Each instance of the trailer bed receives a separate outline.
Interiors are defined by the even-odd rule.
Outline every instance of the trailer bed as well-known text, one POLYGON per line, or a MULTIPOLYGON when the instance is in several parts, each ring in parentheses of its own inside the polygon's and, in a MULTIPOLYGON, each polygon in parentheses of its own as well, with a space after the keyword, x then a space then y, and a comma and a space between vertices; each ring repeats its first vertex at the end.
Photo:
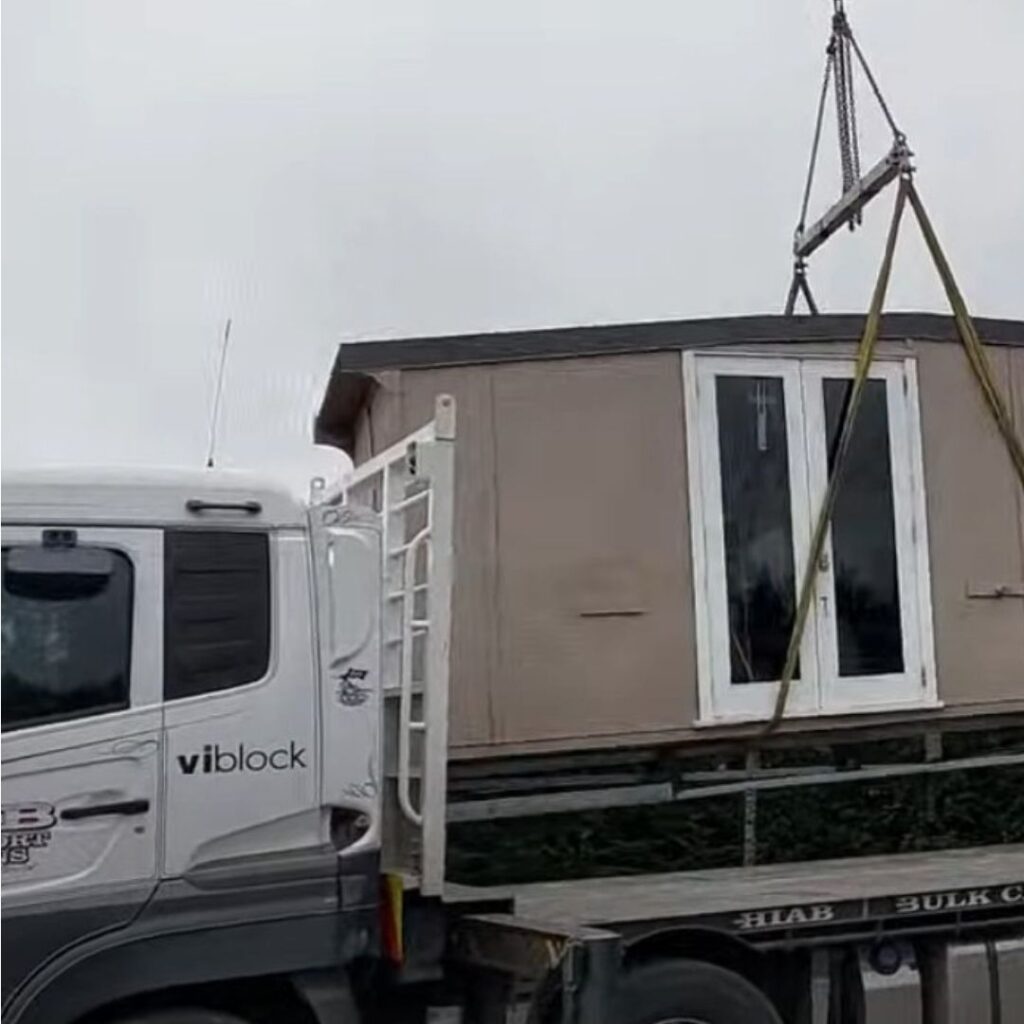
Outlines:
POLYGON ((955 926, 965 921, 997 923, 1024 919, 1024 844, 972 849, 622 877, 613 877, 482 888, 449 886, 448 900, 507 899, 520 919, 558 923, 562 928, 607 927, 625 933, 660 922, 685 923, 769 938, 794 937, 795 933, 827 933, 867 925, 870 930, 901 930, 900 921, 916 929, 955 926))

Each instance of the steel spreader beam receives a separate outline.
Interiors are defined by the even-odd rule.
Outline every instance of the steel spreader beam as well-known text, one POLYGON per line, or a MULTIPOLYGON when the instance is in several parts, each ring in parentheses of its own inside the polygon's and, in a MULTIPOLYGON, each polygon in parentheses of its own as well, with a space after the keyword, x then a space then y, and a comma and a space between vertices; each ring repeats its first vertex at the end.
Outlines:
POLYGON ((912 171, 910 160, 911 154, 903 141, 896 142, 888 154, 854 184, 821 218, 805 230, 797 232, 792 250, 798 259, 805 259, 822 245, 842 226, 853 221, 873 197, 879 193, 891 182, 912 171))

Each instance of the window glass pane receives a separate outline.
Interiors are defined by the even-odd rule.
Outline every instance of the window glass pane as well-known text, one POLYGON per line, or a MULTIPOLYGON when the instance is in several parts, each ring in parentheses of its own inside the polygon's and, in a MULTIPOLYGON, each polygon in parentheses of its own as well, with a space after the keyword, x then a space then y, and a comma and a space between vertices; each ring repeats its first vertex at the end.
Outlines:
MULTIPOLYGON (((858 413, 840 481, 832 524, 832 541, 840 676, 875 675, 904 672, 898 579, 886 386, 883 380, 868 380, 858 413)), ((829 474, 833 467, 833 453, 851 380, 825 379, 824 398, 828 432, 829 474)))
POLYGON ((3 548, 2 659, 2 724, 5 729, 57 719, 91 715, 129 706, 133 571, 131 560, 121 552, 95 547, 48 548, 28 545, 3 548))
POLYGON ((268 536, 257 532, 203 531, 167 531, 165 534, 165 590, 164 693, 167 700, 239 686, 262 678, 268 670, 270 650, 270 585, 268 536))
POLYGON ((792 629, 796 604, 784 385, 780 377, 717 376, 716 385, 730 640, 731 682, 740 683, 771 681, 780 678, 792 629))

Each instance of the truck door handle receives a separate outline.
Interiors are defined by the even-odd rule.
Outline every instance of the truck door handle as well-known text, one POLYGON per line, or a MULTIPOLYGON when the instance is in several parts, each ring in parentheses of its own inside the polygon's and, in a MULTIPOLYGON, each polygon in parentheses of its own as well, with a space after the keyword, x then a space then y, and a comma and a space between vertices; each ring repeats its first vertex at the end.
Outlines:
POLYGON ((90 817, 119 815, 128 816, 146 813, 150 807, 150 800, 142 798, 116 802, 90 805, 68 808, 61 811, 60 816, 61 820, 77 820, 90 817))
POLYGON ((185 506, 188 511, 194 514, 198 514, 208 511, 235 511, 257 516, 263 510, 260 502, 252 500, 240 501, 210 501, 193 498, 186 501, 185 506))

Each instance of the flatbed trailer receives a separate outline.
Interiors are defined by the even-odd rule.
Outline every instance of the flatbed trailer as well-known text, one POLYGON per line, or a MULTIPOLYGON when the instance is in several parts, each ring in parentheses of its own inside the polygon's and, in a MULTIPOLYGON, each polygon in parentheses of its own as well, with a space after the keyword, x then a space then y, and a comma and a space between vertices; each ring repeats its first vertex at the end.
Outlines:
POLYGON ((657 929, 681 925, 712 929, 734 935, 764 948, 807 942, 810 936, 823 943, 838 934, 875 939, 892 934, 913 934, 939 928, 1024 923, 1024 844, 986 849, 956 850, 749 867, 548 882, 481 889, 451 885, 446 895, 453 900, 503 897, 512 900, 516 913, 528 919, 551 919, 579 926, 612 927, 628 939, 657 929))
MULTIPOLYGON (((572 1004, 561 1008, 569 1019, 598 1024, 608 1021, 617 985, 632 964, 692 957, 759 980, 788 1011, 786 1018, 817 1024, 849 1019, 867 1022, 1014 1021, 1024 1019, 1024 846, 1008 846, 737 868, 547 882, 501 887, 448 886, 444 900, 452 916, 457 956, 470 963, 541 981, 563 967, 572 982, 561 989, 572 994, 572 1004), (462 914, 461 907, 497 904, 503 909, 462 914)), ((535 1012, 551 1014, 551 982, 529 996, 548 1007, 535 1012)))

